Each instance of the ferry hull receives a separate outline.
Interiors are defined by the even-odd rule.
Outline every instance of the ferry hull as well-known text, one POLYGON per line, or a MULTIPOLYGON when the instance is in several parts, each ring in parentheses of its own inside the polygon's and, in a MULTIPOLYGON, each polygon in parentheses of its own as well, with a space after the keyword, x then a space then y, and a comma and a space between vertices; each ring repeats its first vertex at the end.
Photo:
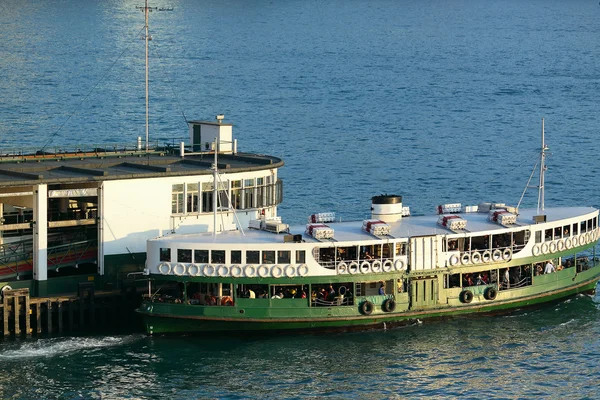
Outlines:
MULTIPOLYGON (((420 320, 429 319, 437 319, 474 314, 489 314, 504 313, 509 311, 564 299, 582 293, 593 293, 596 289, 599 278, 594 276, 569 287, 507 300, 499 300, 468 305, 440 307, 436 308, 376 314, 368 316, 359 315, 343 317, 334 316, 329 318, 261 318, 215 317, 199 316, 186 313, 189 309, 197 306, 185 305, 181 304, 176 307, 169 307, 168 313, 162 314, 156 303, 144 302, 137 311, 143 316, 146 333, 151 334, 227 332, 232 333, 252 332, 331 331, 342 331, 372 329, 384 329, 396 326, 412 324, 420 320)), ((243 309, 236 307, 230 307, 235 313, 239 313, 243 309)))

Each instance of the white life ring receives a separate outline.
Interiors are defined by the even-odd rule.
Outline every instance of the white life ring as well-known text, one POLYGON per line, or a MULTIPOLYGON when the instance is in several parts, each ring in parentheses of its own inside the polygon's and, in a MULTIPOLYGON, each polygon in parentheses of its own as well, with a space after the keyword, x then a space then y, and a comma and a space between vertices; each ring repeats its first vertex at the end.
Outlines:
POLYGON ((268 276, 270 271, 269 272, 269 267, 266 265, 261 265, 257 268, 257 272, 260 277, 264 278, 268 276))
POLYGON ((461 257, 461 264, 463 265, 467 265, 471 263, 471 255, 467 252, 465 252, 461 257))
POLYGON ((220 265, 217 269, 218 275, 221 277, 225 277, 229 276, 230 272, 230 268, 226 265, 220 265))
POLYGON ((241 267, 242 266, 235 264, 237 265, 232 265, 230 269, 231 275, 233 277, 239 277, 242 275, 243 271, 241 267))
POLYGON ((171 267, 169 263, 161 263, 158 268, 160 273, 163 275, 169 275, 171 272, 171 267))
POLYGON ((475 251, 471 254, 471 260, 473 264, 479 264, 482 260, 481 255, 479 252, 475 251))
POLYGON ((200 267, 196 264, 190 264, 187 269, 187 272, 189 276, 198 276, 200 272, 200 267))
POLYGON ((247 277, 251 278, 256 276, 257 268, 253 265, 249 264, 244 267, 244 275, 247 277))
POLYGON ((458 256, 455 254, 454 254, 450 257, 449 262, 451 266, 453 266, 457 265, 459 262, 460 261, 458 256))
POLYGON ((551 253, 555 253, 557 250, 557 243, 554 241, 553 241, 549 243, 549 252, 551 253))
POLYGON ((347 269, 347 264, 344 262, 342 262, 338 264, 337 269, 339 274, 344 274, 348 272, 347 269))
POLYGON ((309 274, 309 269, 307 265, 305 264, 301 264, 298 268, 298 274, 303 277, 309 274))
POLYGON ((541 251, 540 246, 536 244, 536 245, 533 246, 532 251, 533 256, 539 256, 541 251))
MULTIPOLYGON (((502 251, 499 249, 495 249, 492 254, 493 261, 495 261, 496 262, 501 260, 502 258, 502 251)), ((538 248, 539 250, 539 245, 538 248)))
POLYGON ((405 267, 404 262, 402 259, 396 259, 394 263, 394 267, 396 271, 400 271, 404 270, 405 267))
POLYGON ((487 250, 485 251, 484 251, 481 257, 482 262, 487 263, 488 263, 491 261, 492 257, 491 251, 487 250))
POLYGON ((389 259, 387 259, 383 264, 382 268, 384 272, 388 272, 392 271, 393 267, 393 264, 391 260, 389 259))
POLYGON ((178 263, 173 268, 173 273, 178 276, 182 276, 186 271, 186 267, 184 264, 178 263))
POLYGON ((503 252, 502 256, 503 258, 503 260, 507 261, 511 259, 512 255, 512 250, 510 248, 506 248, 503 252))
POLYGON ((561 239, 557 241, 557 250, 560 251, 564 251, 565 249, 565 240, 561 239))
POLYGON ((592 240, 591 235, 592 234, 588 232, 587 234, 586 232, 586 244, 591 242, 592 240))
POLYGON ((372 272, 377 273, 383 272, 382 271, 382 264, 380 260, 374 260, 371 266, 372 272))
POLYGON ((216 271, 215 267, 211 264, 206 264, 203 269, 204 276, 210 277, 214 275, 216 271))
POLYGON ((348 272, 351 274, 355 274, 359 272, 359 264, 355 261, 352 261, 348 267, 348 272))
POLYGON ((278 265, 274 265, 271 270, 271 275, 275 278, 280 278, 283 274, 283 269, 282 267, 278 265))
POLYGON ((548 242, 544 242, 541 246, 541 250, 542 254, 548 254, 549 248, 548 242))
POLYGON ((566 238, 565 241, 565 245, 566 249, 571 249, 573 246, 573 242, 571 238, 566 238))
POLYGON ((297 271, 295 267, 292 265, 288 265, 284 268, 284 272, 286 276, 286 277, 291 278, 296 276, 297 275, 297 271))
POLYGON ((366 274, 366 273, 370 272, 371 267, 369 262, 367 261, 363 261, 360 266, 360 271, 362 274, 366 274))

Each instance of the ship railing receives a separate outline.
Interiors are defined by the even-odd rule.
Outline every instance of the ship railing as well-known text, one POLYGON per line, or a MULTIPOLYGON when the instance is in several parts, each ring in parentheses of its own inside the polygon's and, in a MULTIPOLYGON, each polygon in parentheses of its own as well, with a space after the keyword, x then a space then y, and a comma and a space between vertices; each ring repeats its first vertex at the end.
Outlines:
POLYGON ((527 276, 517 282, 513 283, 509 283, 504 281, 499 284, 499 290, 506 290, 520 288, 531 285, 531 277, 527 276))
POLYGON ((346 306, 354 304, 353 297, 341 296, 336 296, 332 301, 317 298, 312 301, 312 307, 328 306, 326 307, 333 306, 346 306))

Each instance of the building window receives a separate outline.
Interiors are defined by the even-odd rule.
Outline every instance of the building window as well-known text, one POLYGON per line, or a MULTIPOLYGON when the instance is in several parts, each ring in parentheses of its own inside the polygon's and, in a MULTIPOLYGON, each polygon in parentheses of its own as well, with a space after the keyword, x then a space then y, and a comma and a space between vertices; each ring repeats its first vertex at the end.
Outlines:
POLYGON ((207 183, 202 183, 201 203, 202 205, 202 212, 213 212, 213 185, 211 181, 207 183))
POLYGON ((160 253, 159 258, 161 262, 171 262, 171 249, 169 248, 160 248, 160 253))
POLYGON ((177 260, 178 262, 187 263, 191 263, 192 261, 192 250, 184 249, 178 249, 177 252, 177 260))
POLYGON ((198 183, 188 183, 187 186, 186 198, 187 198, 187 206, 186 213, 197 213, 199 210, 199 196, 198 183))
POLYGON ((184 213, 184 184, 173 184, 172 187, 172 214, 179 214, 184 213))
POLYGON ((231 197, 232 207, 235 209, 242 209, 242 192, 243 194, 241 180, 235 180, 237 181, 232 181, 231 186, 231 197))
POLYGON ((197 263, 208 263, 208 257, 209 253, 208 250, 194 250, 194 262, 197 263))
POLYGON ((234 264, 241 264, 242 262, 242 260, 241 251, 237 250, 232 250, 231 253, 231 263, 234 264))

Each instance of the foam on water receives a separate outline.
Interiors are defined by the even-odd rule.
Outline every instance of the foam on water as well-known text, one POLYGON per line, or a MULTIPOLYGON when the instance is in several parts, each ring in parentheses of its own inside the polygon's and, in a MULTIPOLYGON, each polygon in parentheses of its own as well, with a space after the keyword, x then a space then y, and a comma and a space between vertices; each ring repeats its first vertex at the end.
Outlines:
POLYGON ((65 356, 74 353, 91 350, 94 351, 109 347, 119 346, 130 343, 144 336, 139 335, 130 335, 126 336, 88 337, 65 337, 45 339, 41 339, 33 341, 15 342, 10 344, 15 346, 0 352, 0 360, 18 360, 30 358, 65 356))

